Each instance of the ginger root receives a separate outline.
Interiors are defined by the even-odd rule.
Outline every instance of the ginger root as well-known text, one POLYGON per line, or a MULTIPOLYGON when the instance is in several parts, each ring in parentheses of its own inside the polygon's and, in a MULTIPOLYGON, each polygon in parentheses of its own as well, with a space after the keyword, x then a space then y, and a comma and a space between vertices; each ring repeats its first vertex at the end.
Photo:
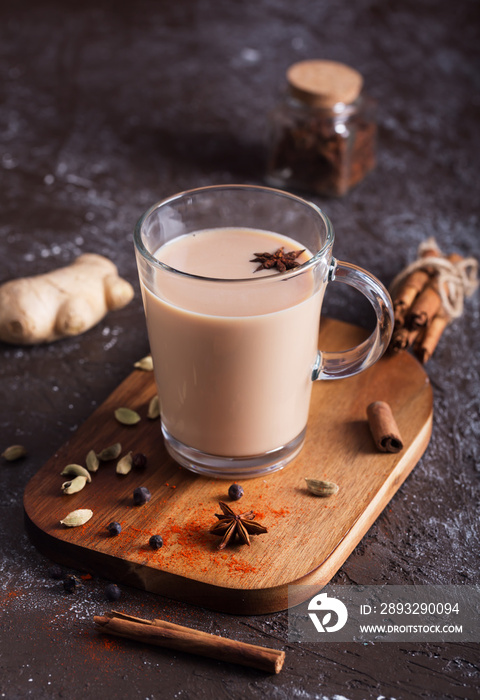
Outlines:
POLYGON ((119 277, 115 264, 105 257, 95 254, 83 254, 68 266, 40 275, 12 280, 0 285, 0 340, 8 343, 30 345, 53 341, 66 337, 80 334, 97 324, 110 310, 122 308, 130 302, 134 295, 133 287, 125 280, 119 277))

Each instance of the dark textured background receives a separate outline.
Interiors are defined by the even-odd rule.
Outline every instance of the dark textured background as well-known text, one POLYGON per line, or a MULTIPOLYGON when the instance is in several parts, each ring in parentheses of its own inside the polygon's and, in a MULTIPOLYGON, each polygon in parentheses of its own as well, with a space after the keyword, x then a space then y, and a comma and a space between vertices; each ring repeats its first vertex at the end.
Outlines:
MULTIPOLYGON (((132 369, 132 363, 148 351, 132 246, 132 228, 139 215, 154 201, 188 187, 229 182, 262 183, 267 113, 276 102, 286 67, 297 60, 320 57, 343 61, 363 73, 368 92, 379 101, 379 156, 377 169, 344 200, 316 200, 332 218, 337 232, 336 255, 368 268, 386 283, 415 256, 418 243, 432 234, 445 251, 479 256, 479 6, 478 1, 392 0, 298 0, 135 2, 3 1, 0 6, 0 262, 0 282, 64 265, 84 251, 109 255, 138 290, 134 301, 82 336, 45 346, 26 348, 0 345, 0 451, 11 443, 25 443, 30 455, 20 463, 1 463, 0 595, 2 602, 0 637, 0 698, 205 698, 342 699, 475 698, 480 678, 478 644, 287 644, 287 613, 249 618, 216 614, 125 588, 120 606, 135 615, 162 616, 203 629, 287 650, 286 666, 278 677, 181 654, 100 639, 92 629, 91 616, 106 609, 103 580, 89 581, 72 597, 47 576, 49 562, 32 547, 23 531, 22 494, 27 481, 132 369)), ((423 459, 333 580, 340 583, 479 584, 478 468, 480 455, 479 293, 467 303, 464 316, 449 328, 427 369, 435 394, 433 438, 423 459)), ((336 287, 327 294, 325 313, 347 320, 359 320, 336 287)))

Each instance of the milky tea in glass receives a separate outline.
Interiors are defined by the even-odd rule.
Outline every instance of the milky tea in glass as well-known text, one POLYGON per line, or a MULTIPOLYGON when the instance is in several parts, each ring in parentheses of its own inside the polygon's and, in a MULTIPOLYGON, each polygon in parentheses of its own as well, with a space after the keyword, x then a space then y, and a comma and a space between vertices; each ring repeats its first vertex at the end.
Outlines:
POLYGON ((140 219, 135 230, 136 253, 160 406, 162 430, 167 450, 178 463, 195 472, 223 478, 245 478, 280 469, 298 454, 304 441, 313 380, 346 377, 367 368, 381 356, 389 341, 392 324, 391 300, 381 283, 364 270, 332 258, 333 228, 327 217, 314 205, 286 192, 261 187, 233 185, 208 187, 185 192, 152 206, 140 219), (327 353, 317 350, 321 306, 327 282, 334 278, 360 289, 373 305, 377 318, 376 329, 363 345, 340 353, 327 353), (258 270, 260 263, 251 261, 261 252, 274 253, 279 249, 303 251, 296 259, 298 266, 281 272, 276 267, 258 270))

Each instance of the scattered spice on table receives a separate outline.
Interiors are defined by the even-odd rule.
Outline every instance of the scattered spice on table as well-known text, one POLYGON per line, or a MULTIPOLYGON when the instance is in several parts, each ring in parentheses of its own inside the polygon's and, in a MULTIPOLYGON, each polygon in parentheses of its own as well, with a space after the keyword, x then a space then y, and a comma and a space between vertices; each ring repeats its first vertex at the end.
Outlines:
POLYGON ((80 584, 80 582, 78 578, 74 576, 66 576, 63 582, 63 588, 65 592, 70 593, 74 593, 77 589, 80 584))
POLYGON ((114 584, 108 584, 105 588, 105 596, 107 600, 112 601, 118 601, 121 597, 121 590, 118 585, 114 584))
POLYGON ((1 455, 6 461, 12 462, 22 458, 26 456, 27 452, 26 448, 22 445, 15 444, 17 445, 11 445, 6 448, 1 455))

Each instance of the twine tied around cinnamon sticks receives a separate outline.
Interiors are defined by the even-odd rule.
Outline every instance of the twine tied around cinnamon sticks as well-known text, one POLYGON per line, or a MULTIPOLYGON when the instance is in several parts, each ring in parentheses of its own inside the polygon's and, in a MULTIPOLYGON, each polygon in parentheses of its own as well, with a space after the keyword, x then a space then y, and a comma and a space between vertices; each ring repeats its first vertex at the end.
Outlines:
POLYGON ((478 287, 478 261, 472 257, 464 258, 456 253, 444 256, 433 237, 419 244, 417 260, 410 264, 396 276, 389 289, 394 303, 395 326, 389 348, 394 352, 412 347, 414 352, 423 364, 427 362, 432 355, 444 330, 451 321, 461 316, 464 308, 464 299, 471 296, 478 287))

